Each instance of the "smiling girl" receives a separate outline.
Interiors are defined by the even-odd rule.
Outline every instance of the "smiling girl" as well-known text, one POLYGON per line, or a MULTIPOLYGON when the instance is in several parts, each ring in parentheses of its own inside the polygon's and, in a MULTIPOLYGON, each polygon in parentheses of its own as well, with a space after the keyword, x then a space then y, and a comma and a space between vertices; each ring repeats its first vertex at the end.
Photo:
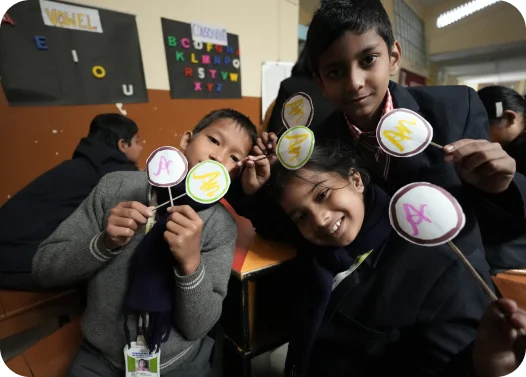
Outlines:
MULTIPOLYGON (((446 245, 427 247, 411 244, 391 230, 388 213, 390 197, 377 186, 369 185, 366 173, 359 168, 353 152, 334 140, 316 144, 309 162, 302 168, 295 171, 288 170, 277 164, 272 171, 271 186, 280 205, 297 227, 304 239, 299 252, 300 265, 297 326, 290 343, 287 361, 287 376, 379 376, 383 375, 432 376, 447 374, 453 359, 474 341, 478 323, 489 301, 473 277, 446 245)), ((489 283, 488 265, 481 249, 463 249, 464 254, 489 283)))

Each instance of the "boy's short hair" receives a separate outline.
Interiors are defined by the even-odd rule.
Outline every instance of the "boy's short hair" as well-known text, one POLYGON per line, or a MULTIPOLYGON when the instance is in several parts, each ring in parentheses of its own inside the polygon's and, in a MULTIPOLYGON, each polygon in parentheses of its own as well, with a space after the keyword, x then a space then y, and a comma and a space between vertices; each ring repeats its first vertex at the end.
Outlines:
POLYGON ((235 110, 231 109, 218 109, 220 110, 215 110, 209 113, 199 121, 192 131, 195 135, 199 133, 209 126, 214 122, 218 120, 227 118, 233 120, 241 129, 247 133, 251 140, 253 145, 257 142, 257 129, 253 122, 245 115, 235 110))
POLYGON ((311 67, 315 75, 319 76, 319 57, 337 40, 342 37, 345 33, 350 32, 360 35, 373 29, 380 35, 387 45, 389 52, 390 52, 395 41, 390 20, 380 0, 333 0, 329 1, 322 1, 320 8, 315 12, 309 28, 307 36, 306 47, 311 67))
POLYGON ((98 140, 112 148, 118 149, 118 143, 122 138, 126 143, 130 144, 132 139, 138 132, 138 127, 134 121, 122 115, 114 113, 110 113, 106 114, 99 114, 91 121, 88 138, 98 140))

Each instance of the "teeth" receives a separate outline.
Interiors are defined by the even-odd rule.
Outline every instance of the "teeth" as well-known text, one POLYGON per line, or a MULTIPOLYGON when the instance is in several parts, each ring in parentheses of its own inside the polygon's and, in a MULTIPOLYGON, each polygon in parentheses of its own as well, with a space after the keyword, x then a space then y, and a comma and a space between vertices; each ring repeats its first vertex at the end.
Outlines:
POLYGON ((339 228, 341 224, 341 220, 339 220, 332 228, 329 232, 330 236, 331 235, 339 228))

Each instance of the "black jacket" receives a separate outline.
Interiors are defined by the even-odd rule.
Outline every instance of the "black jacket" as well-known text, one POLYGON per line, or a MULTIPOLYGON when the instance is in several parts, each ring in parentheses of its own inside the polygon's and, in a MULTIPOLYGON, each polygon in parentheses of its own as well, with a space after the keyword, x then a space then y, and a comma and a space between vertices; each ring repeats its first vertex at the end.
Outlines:
MULTIPOLYGON (((490 206, 490 210, 494 212, 493 216, 489 216, 490 220, 485 223, 481 223, 481 229, 485 243, 486 252, 488 260, 494 270, 502 270, 522 268, 526 268, 526 219, 518 219, 506 213, 501 213, 496 209, 490 206), (487 232, 490 228, 494 228, 494 232, 487 232)), ((505 147, 506 152, 517 161, 517 172, 526 175, 526 134, 523 134, 505 147)))
MULTIPOLYGON (((291 340, 286 368, 288 376, 330 377, 371 377, 393 375, 412 377, 441 376, 465 376, 470 367, 470 345, 474 339, 479 321, 490 300, 475 279, 447 245, 427 247, 412 244, 392 232, 388 243, 381 249, 372 253, 355 272, 342 281, 332 293, 309 360, 302 360, 295 357, 295 344, 291 340)), ((488 284, 492 283, 482 249, 463 249, 464 253, 488 284)), ((300 256, 300 266, 306 266, 308 256, 300 256)), ((301 274, 297 280, 310 279, 301 274)), ((297 310, 298 315, 305 311, 299 306, 297 310)), ((299 291, 298 295, 309 293, 299 291)))
POLYGON ((287 99, 296 93, 303 92, 311 97, 315 111, 314 112, 311 127, 317 127, 327 119, 336 109, 330 100, 324 94, 321 88, 311 79, 300 76, 291 76, 281 82, 279 90, 267 129, 270 132, 279 133, 283 128, 282 113, 283 105, 287 99))
MULTIPOLYGON (((37 250, 39 244, 47 238, 82 202, 90 193, 104 175, 111 172, 125 170, 136 170, 137 168, 127 160, 124 154, 102 143, 85 137, 80 142, 75 151, 71 160, 64 161, 59 165, 43 174, 21 190, 0 208, 0 273, 26 273, 31 271, 32 259, 37 250)), ((15 288, 4 282, 8 279, 3 279, 0 283, 1 288, 15 288)))
MULTIPOLYGON (((484 193, 462 182, 451 165, 444 162, 444 153, 436 147, 429 147, 414 157, 392 159, 390 171, 394 173, 388 182, 373 181, 391 195, 399 188, 409 183, 423 181, 433 183, 444 188, 454 195, 462 206, 466 215, 466 226, 457 239, 461 250, 471 250, 482 249, 482 241, 478 223, 482 225, 485 235, 498 237, 503 231, 495 220, 495 213, 517 219, 526 219, 526 177, 517 172, 511 186, 503 193, 495 195, 484 193), (476 216, 475 207, 479 210, 476 216)), ((489 139, 487 113, 474 89, 463 86, 415 87, 405 88, 391 81, 389 86, 395 108, 407 108, 418 113, 430 122, 434 129, 433 141, 441 145, 464 139, 489 139)), ((251 197, 244 197, 233 189, 228 199, 239 214, 250 219, 255 227, 257 232, 264 237, 291 242, 296 242, 297 233, 294 224, 288 219, 267 190, 263 189, 251 197)), ((347 123, 342 112, 336 110, 323 124, 310 126, 317 139, 338 139, 348 142, 352 141, 347 123)))

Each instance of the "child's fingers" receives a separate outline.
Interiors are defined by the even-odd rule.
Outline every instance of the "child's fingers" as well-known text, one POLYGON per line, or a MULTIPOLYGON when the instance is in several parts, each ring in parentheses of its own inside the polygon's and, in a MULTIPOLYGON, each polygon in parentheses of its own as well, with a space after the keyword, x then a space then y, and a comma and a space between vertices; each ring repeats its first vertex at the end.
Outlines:
POLYGON ((518 309, 517 303, 510 299, 502 298, 491 304, 491 306, 500 311, 506 314, 511 314, 515 313, 518 309))
POLYGON ((261 148, 257 145, 255 146, 254 146, 252 151, 254 156, 258 156, 265 155, 265 154, 261 148))
POLYGON ((255 146, 253 147, 259 147, 259 149, 263 152, 261 153, 265 153, 267 148, 266 149, 265 142, 261 139, 263 138, 258 138, 255 146))

